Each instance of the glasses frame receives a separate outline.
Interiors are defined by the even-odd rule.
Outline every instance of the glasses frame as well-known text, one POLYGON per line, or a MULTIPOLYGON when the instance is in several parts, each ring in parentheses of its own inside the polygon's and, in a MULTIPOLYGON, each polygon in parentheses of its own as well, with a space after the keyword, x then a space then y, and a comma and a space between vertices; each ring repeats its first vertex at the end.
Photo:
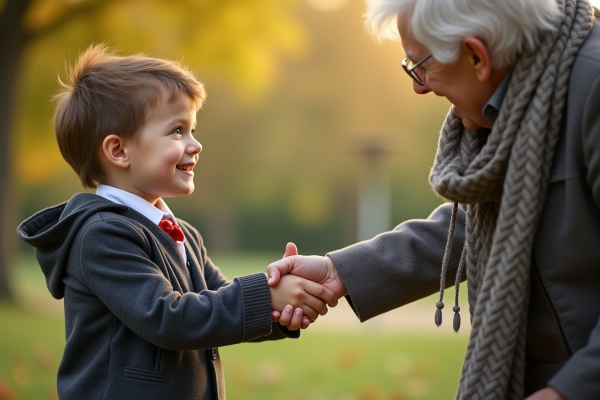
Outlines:
POLYGON ((414 70, 424 63, 425 62, 430 58, 433 57, 431 53, 424 58, 419 61, 411 67, 407 66, 408 59, 409 61, 408 57, 403 60, 402 62, 402 66, 403 68, 409 76, 415 80, 419 85, 423 86, 426 84, 425 83, 418 75, 414 70))

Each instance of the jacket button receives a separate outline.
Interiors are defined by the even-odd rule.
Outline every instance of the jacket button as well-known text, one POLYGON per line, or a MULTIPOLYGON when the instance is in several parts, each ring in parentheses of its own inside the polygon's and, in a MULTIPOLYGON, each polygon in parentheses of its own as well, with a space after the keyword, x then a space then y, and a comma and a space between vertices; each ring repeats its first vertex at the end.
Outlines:
POLYGON ((211 356, 213 360, 216 360, 218 355, 218 351, 217 348, 212 348, 211 351, 211 356))

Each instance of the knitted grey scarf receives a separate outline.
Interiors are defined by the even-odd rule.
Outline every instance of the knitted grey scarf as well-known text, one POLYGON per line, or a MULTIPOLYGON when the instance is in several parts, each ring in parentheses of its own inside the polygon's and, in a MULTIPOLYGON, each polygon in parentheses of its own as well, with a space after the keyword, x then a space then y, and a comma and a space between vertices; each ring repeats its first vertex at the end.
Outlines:
MULTIPOLYGON (((442 128, 438 150, 430 179, 436 192, 455 203, 446 252, 442 268, 442 296, 446 269, 453 238, 458 202, 466 208, 466 239, 456 279, 455 330, 460 324, 458 301, 458 285, 462 271, 466 268, 472 329, 459 387, 457 399, 522 399, 525 356, 525 335, 529 294, 529 279, 532 245, 545 198, 550 169, 565 104, 570 69, 578 51, 591 30, 594 20, 593 9, 587 0, 556 0, 564 15, 556 31, 544 34, 538 47, 522 54, 514 68, 510 84, 498 117, 484 145, 478 133, 465 130, 460 120, 450 111, 442 128)), ((440 299, 436 321, 440 323, 443 304, 440 299)))

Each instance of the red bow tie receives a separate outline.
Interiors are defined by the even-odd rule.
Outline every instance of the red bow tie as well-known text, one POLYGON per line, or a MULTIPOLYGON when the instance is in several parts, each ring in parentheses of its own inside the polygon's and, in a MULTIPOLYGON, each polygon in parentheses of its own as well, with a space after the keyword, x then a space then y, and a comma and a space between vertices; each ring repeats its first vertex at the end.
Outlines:
POLYGON ((171 238, 177 242, 183 242, 185 238, 183 233, 181 229, 178 225, 174 225, 170 219, 159 221, 158 226, 168 234, 172 237, 171 238))

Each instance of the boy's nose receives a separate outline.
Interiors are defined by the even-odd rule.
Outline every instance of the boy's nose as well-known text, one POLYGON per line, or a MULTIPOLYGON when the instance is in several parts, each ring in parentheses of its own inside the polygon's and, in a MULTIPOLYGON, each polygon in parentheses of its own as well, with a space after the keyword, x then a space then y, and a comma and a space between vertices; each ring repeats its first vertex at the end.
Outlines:
POLYGON ((202 151, 202 147, 201 143, 196 140, 196 139, 192 137, 192 142, 189 144, 187 149, 189 154, 197 154, 201 152, 202 151))

